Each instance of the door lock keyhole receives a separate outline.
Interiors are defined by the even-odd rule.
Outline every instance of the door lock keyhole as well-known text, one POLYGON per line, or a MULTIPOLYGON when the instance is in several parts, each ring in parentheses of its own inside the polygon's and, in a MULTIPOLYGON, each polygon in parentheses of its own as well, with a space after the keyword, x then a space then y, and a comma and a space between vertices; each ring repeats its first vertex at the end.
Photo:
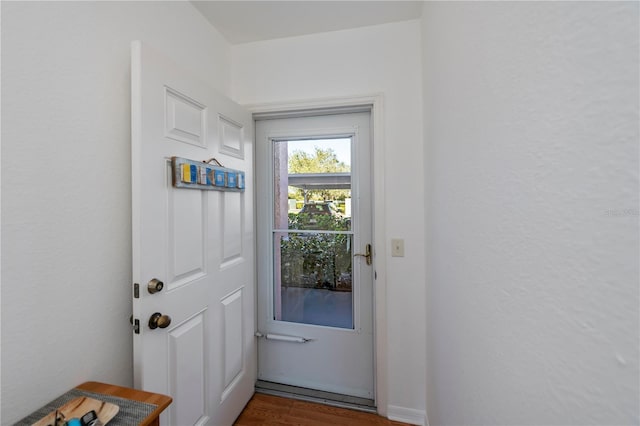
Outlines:
POLYGON ((147 286, 148 291, 150 294, 154 294, 161 291, 162 290, 164 286, 163 282, 157 279, 153 278, 149 282, 147 286))

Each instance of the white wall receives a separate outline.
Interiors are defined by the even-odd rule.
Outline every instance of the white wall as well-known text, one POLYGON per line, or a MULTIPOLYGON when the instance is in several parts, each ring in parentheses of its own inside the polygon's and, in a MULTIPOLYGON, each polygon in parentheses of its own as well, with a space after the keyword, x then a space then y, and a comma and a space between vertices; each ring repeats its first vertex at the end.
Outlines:
POLYGON ((234 99, 243 104, 254 104, 383 93, 384 97, 385 185, 387 241, 382 243, 390 245, 390 238, 404 238, 406 258, 383 258, 387 268, 388 404, 381 410, 424 417, 425 401, 425 378, 424 245, 423 186, 420 37, 420 21, 407 22, 239 45, 232 48, 232 91, 234 99))
POLYGON ((179 60, 224 94, 230 92, 229 46, 190 4, 181 2, 2 2, 2 381, 2 424, 10 424, 82 381, 93 380, 132 385, 132 349, 129 316, 131 312, 130 93, 130 41, 138 38, 179 60))
POLYGON ((639 424, 639 235, 638 216, 639 128, 639 2, 489 2, 465 3, 429 2, 424 5, 423 30, 427 204, 428 408, 430 424, 552 425, 639 424))

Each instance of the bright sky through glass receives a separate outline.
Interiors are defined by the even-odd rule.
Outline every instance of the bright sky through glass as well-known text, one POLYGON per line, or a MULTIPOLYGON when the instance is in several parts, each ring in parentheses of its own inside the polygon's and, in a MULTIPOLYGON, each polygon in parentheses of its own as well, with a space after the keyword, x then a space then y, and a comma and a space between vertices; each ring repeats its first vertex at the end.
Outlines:
POLYGON ((342 162, 349 166, 351 163, 351 138, 343 138, 341 139, 326 139, 304 140, 287 141, 289 154, 293 153, 295 151, 303 151, 313 156, 316 147, 326 150, 327 149, 332 149, 336 154, 338 161, 342 162))

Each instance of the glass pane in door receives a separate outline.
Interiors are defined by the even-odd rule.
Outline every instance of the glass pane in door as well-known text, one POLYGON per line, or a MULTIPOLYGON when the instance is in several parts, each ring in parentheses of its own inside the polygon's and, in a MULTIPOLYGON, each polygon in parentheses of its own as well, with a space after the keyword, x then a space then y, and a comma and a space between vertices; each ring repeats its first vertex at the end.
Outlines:
POLYGON ((274 141, 274 222, 273 226, 274 260, 274 320, 353 329, 352 249, 353 237, 351 226, 351 138, 278 141, 274 141))
POLYGON ((276 235, 276 249, 278 249, 280 261, 280 314, 278 320, 292 322, 353 329, 353 306, 351 270, 352 270, 351 259, 352 236, 344 234, 319 234, 282 233, 276 235))

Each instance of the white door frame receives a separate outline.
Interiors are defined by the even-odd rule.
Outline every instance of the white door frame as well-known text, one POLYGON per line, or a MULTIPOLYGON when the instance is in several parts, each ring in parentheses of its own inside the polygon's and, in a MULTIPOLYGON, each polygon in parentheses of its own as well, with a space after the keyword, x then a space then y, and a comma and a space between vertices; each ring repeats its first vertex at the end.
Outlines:
POLYGON ((324 110, 331 110, 341 112, 347 112, 351 108, 371 107, 372 139, 373 146, 372 153, 372 183, 374 266, 374 367, 376 404, 378 413, 386 418, 388 397, 387 392, 387 342, 386 293, 387 289, 386 280, 386 249, 385 184, 385 170, 384 166, 385 146, 383 123, 383 94, 334 98, 313 99, 307 100, 244 105, 254 116, 254 122, 257 116, 262 119, 287 114, 294 116, 317 115, 324 110))

